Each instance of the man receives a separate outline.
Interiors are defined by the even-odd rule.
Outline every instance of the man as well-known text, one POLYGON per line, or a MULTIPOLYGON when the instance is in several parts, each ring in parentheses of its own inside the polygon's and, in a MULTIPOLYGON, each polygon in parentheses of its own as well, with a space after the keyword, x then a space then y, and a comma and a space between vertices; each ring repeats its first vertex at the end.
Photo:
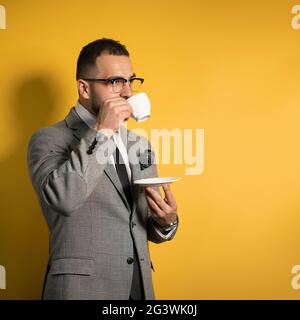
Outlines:
POLYGON ((77 64, 77 83, 79 98, 76 107, 72 108, 64 120, 34 133, 30 140, 28 152, 28 162, 31 179, 49 228, 49 261, 44 285, 43 299, 154 299, 151 271, 152 264, 149 256, 148 241, 159 243, 172 239, 176 232, 178 224, 177 206, 169 185, 163 185, 165 196, 163 200, 158 189, 148 187, 144 189, 133 184, 134 180, 157 176, 154 154, 148 141, 125 128, 124 124, 132 114, 132 109, 127 100, 144 80, 136 77, 126 47, 114 40, 104 38, 93 42, 85 46, 80 53, 77 64))

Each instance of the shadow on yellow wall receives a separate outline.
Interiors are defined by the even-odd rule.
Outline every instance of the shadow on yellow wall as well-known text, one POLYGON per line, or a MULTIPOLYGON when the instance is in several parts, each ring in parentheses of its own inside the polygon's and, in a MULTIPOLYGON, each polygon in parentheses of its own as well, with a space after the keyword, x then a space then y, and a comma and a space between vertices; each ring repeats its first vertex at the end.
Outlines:
POLYGON ((39 298, 47 259, 47 229, 38 205, 37 199, 31 185, 27 168, 27 147, 30 136, 37 129, 47 125, 56 105, 56 100, 59 96, 53 85, 46 76, 38 74, 24 79, 16 86, 14 91, 10 93, 13 103, 9 108, 14 117, 15 122, 11 124, 11 130, 16 131, 19 138, 13 148, 13 152, 6 159, 1 159, 0 188, 1 199, 0 206, 0 211, 3 217, 2 221, 5 226, 0 233, 0 241, 1 263, 6 267, 6 274, 7 290, 1 292, 1 298, 8 299, 34 299, 39 298))

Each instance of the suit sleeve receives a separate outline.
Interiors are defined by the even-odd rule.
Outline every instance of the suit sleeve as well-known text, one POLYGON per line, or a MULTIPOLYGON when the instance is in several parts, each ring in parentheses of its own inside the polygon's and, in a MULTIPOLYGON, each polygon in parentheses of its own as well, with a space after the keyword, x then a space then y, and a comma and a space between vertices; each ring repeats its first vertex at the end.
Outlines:
POLYGON ((28 162, 30 177, 35 190, 40 200, 63 215, 70 216, 80 207, 95 188, 114 149, 114 143, 112 138, 108 139, 104 134, 100 133, 93 129, 90 129, 85 137, 80 140, 75 150, 70 150, 62 137, 63 136, 58 128, 51 127, 42 129, 33 134, 30 140, 28 150, 28 162))

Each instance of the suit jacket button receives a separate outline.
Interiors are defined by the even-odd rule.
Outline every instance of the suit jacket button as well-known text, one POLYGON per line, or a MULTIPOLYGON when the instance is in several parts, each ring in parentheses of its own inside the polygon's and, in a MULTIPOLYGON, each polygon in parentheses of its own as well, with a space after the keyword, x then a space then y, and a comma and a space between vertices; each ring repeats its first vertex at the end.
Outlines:
POLYGON ((129 257, 128 259, 127 257, 127 262, 128 264, 132 264, 134 261, 135 260, 131 257, 129 257))

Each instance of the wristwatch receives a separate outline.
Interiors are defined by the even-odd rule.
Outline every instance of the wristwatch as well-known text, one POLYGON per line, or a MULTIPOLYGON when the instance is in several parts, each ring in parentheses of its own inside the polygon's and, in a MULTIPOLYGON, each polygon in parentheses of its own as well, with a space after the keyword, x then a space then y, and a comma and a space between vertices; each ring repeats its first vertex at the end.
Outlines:
POLYGON ((162 227, 164 231, 169 231, 173 229, 178 223, 178 216, 175 221, 170 223, 169 225, 165 226, 161 226, 161 229, 162 227))

